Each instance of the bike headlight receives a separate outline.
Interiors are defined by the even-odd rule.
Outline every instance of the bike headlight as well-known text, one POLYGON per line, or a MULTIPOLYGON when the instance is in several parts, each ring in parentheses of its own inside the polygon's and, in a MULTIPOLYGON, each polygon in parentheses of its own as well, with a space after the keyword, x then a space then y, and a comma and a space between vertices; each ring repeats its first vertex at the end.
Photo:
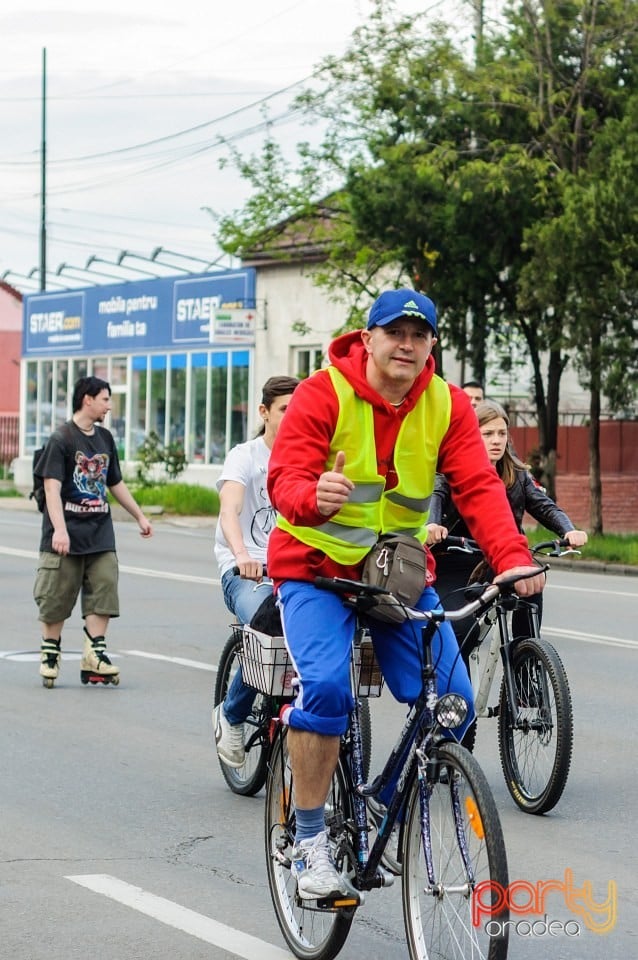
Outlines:
POLYGON ((443 696, 438 700, 435 710, 435 716, 439 725, 447 729, 458 727, 465 721, 468 713, 468 704, 464 697, 457 694, 450 693, 443 696))

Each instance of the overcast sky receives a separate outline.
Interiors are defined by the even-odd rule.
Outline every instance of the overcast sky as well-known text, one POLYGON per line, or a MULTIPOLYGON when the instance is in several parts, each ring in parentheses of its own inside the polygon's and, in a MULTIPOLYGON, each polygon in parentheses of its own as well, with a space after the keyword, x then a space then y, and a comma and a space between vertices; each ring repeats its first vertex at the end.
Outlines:
MULTIPOLYGON (((47 49, 47 263, 52 287, 60 264, 83 268, 91 255, 114 261, 123 249, 147 258, 157 246, 210 260, 217 254, 211 234, 215 226, 210 210, 228 214, 243 204, 248 188, 233 171, 217 169, 223 150, 216 142, 218 137, 232 138, 243 153, 258 152, 264 131, 248 134, 262 123, 260 102, 267 98, 276 136, 291 145, 307 137, 307 131, 285 116, 296 89, 287 89, 307 79, 324 55, 343 53, 352 34, 372 9, 368 0, 187 0, 0 0, 0 279, 7 270, 26 275, 39 264, 42 114, 42 50, 47 49)), ((402 14, 425 11, 471 23, 471 5, 460 0, 396 0, 395 6, 402 14)), ((37 287, 11 274, 5 278, 24 291, 37 287)), ((143 260, 128 256, 122 261, 140 269, 149 268, 143 260)), ((109 267, 96 261, 91 269, 109 272, 109 267)), ((74 271, 68 266, 61 273, 69 281, 74 271)))

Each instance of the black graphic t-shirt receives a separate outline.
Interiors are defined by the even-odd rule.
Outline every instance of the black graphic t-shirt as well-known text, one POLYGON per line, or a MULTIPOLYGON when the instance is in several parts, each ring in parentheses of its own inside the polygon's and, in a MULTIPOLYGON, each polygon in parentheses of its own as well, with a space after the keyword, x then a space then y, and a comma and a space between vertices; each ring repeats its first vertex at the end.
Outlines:
MULTIPOLYGON (((70 553, 77 555, 115 550, 114 530, 106 491, 121 481, 122 477, 116 448, 111 432, 96 425, 93 437, 86 435, 70 420, 65 431, 54 431, 49 440, 41 464, 42 477, 61 481, 61 495, 67 529, 70 540, 70 553)), ((51 543, 53 530, 47 509, 44 510, 40 551, 53 552, 51 543)))

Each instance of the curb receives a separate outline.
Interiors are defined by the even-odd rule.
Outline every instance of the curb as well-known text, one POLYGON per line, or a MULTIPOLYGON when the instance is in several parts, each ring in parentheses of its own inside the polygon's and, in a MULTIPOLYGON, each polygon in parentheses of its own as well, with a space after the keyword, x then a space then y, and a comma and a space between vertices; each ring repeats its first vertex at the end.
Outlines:
POLYGON ((550 566, 587 573, 607 573, 622 576, 638 576, 638 566, 608 563, 604 561, 550 557, 544 557, 544 561, 548 562, 550 566))

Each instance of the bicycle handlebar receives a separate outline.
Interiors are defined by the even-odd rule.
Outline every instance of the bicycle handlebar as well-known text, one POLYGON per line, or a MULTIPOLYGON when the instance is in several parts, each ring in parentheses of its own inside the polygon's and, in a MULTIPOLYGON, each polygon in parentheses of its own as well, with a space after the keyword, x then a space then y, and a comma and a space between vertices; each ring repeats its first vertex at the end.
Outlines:
POLYGON ((476 553, 481 555, 482 551, 477 542, 469 537, 448 535, 448 537, 428 547, 433 553, 437 553, 437 548, 444 551, 457 552, 472 554, 476 553))
MULTIPOLYGON (((437 552, 459 552, 469 554, 478 554, 482 552, 477 542, 469 537, 451 535, 446 538, 430 546, 430 550, 436 555, 437 552)), ((560 557, 570 554, 582 554, 579 549, 571 547, 568 540, 564 538, 558 538, 553 540, 541 542, 530 548, 532 554, 539 554, 550 557, 560 557)))
POLYGON ((492 605, 500 595, 510 593, 518 580, 529 579, 550 569, 548 565, 539 565, 538 570, 534 570, 522 575, 512 575, 497 583, 476 584, 474 589, 481 593, 463 606, 454 610, 442 610, 422 611, 405 605, 396 600, 393 594, 385 588, 339 577, 316 577, 314 582, 317 587, 339 594, 354 608, 364 613, 376 604, 380 596, 384 595, 390 597, 402 607, 408 619, 439 623, 445 620, 454 621, 462 620, 492 605))
MULTIPOLYGON (((267 569, 265 564, 262 564, 262 580, 268 579, 267 569)), ((235 565, 232 569, 232 573, 237 576, 240 572, 239 567, 235 565)))
POLYGON ((581 550, 571 546, 568 540, 563 538, 553 540, 540 542, 530 549, 533 554, 541 554, 545 556, 556 557, 561 557, 570 554, 581 554, 581 550))

